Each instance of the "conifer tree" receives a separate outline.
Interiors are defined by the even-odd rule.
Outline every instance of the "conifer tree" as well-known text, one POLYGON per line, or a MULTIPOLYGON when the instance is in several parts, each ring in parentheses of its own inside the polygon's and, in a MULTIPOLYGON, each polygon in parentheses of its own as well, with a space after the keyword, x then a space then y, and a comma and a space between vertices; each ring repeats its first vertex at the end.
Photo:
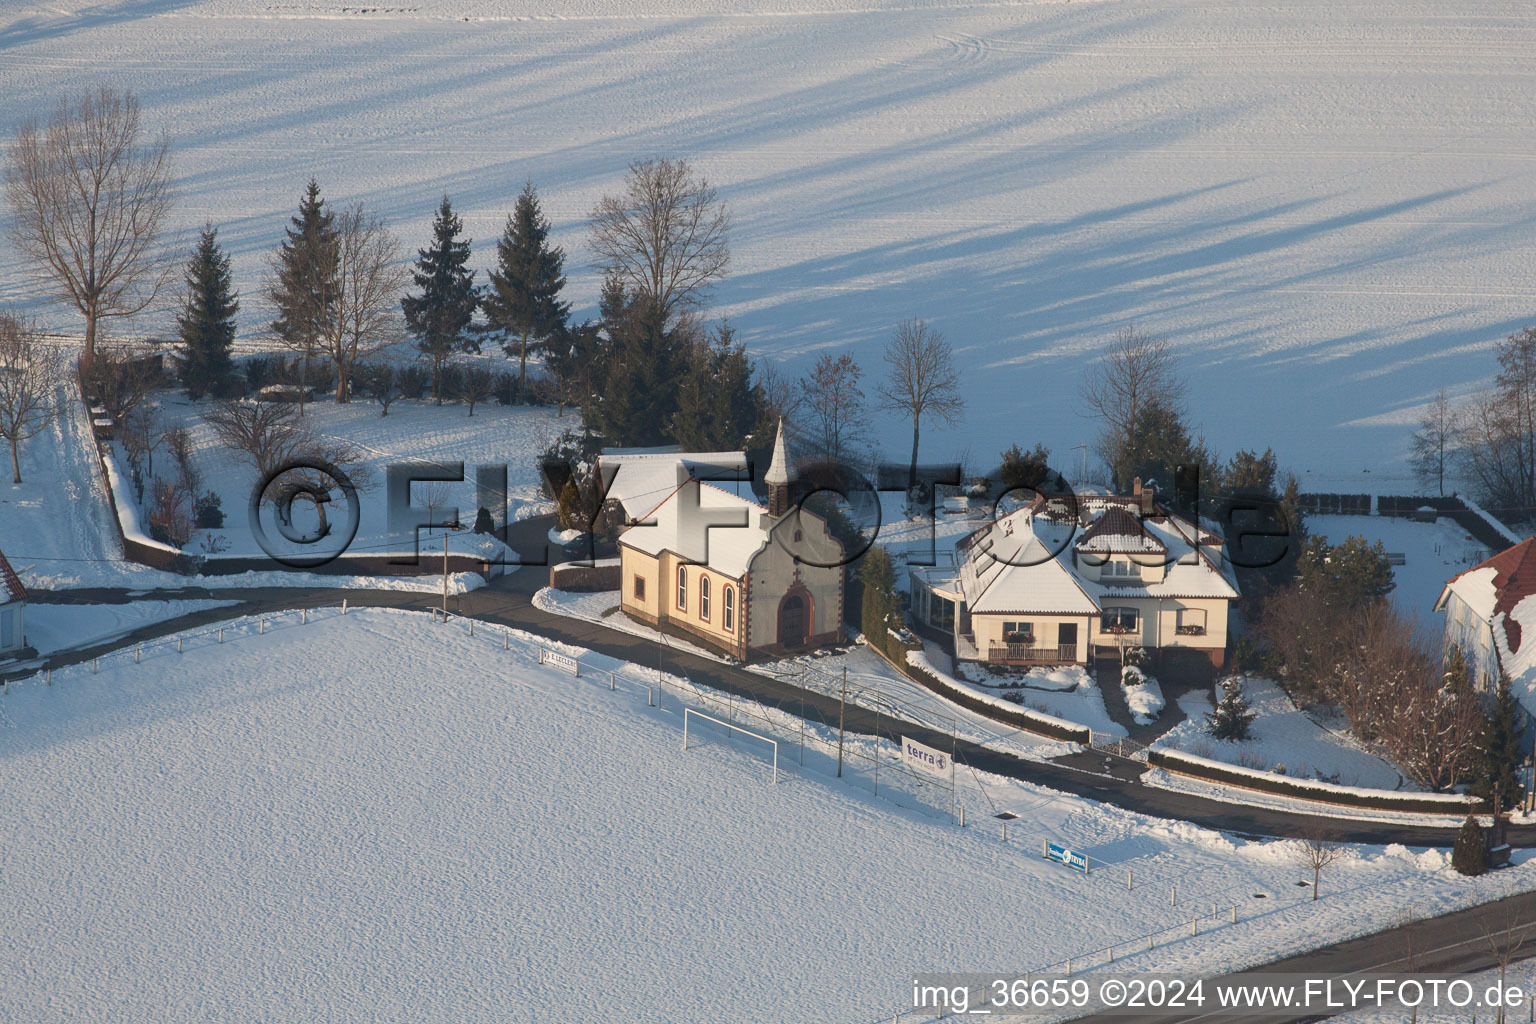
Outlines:
POLYGON ((727 321, 722 321, 710 340, 697 343, 688 354, 687 368, 678 386, 678 408, 672 419, 672 439, 686 451, 731 451, 743 448, 757 421, 761 398, 753 381, 753 366, 742 344, 735 341, 735 332, 727 321))
POLYGON ((443 363, 459 351, 476 352, 479 347, 469 329, 478 300, 473 283, 473 270, 466 267, 470 254, 470 239, 460 239, 462 221, 453 212, 450 199, 445 194, 433 223, 433 238, 429 248, 421 249, 412 276, 415 286, 421 290, 420 295, 406 294, 401 303, 408 328, 417 338, 418 349, 431 360, 433 369, 433 396, 439 406, 442 401, 441 374, 443 363))
POLYGON ((183 382, 190 397, 197 399, 207 394, 222 398, 228 393, 233 379, 232 346, 236 329, 235 315, 240 305, 231 283, 230 262, 217 241, 217 229, 210 224, 204 227, 186 270, 182 313, 177 317, 183 361, 183 382))
POLYGON ((1257 716, 1250 709, 1243 692, 1241 679, 1234 676, 1222 681, 1223 695, 1213 712, 1206 713, 1207 731, 1213 736, 1221 740, 1238 741, 1248 738, 1250 725, 1257 716))
POLYGON ((643 446, 663 444, 670 439, 672 420, 678 409, 677 379, 684 373, 688 323, 669 327, 664 313, 652 302, 613 285, 605 286, 603 331, 605 335, 600 384, 593 392, 583 413, 611 445, 643 446))
POLYGON ((519 359, 517 395, 520 401, 525 394, 527 359, 530 349, 546 343, 563 329, 571 306, 558 298, 565 281, 563 274, 564 250, 549 245, 550 223, 542 216, 534 187, 529 181, 520 195, 497 247, 497 266, 489 274, 489 284, 480 300, 490 328, 503 333, 503 347, 509 357, 516 353, 519 359))
POLYGON ((1520 710, 1507 675, 1501 675, 1490 712, 1481 759, 1473 789, 1474 795, 1491 802, 1497 789, 1499 796, 1499 811, 1507 810, 1515 803, 1518 793, 1519 766, 1522 760, 1520 710))
POLYGON ((312 178, 301 201, 298 215, 292 219, 284 241, 273 257, 267 297, 279 314, 270 327, 286 346, 300 354, 302 365, 302 381, 300 389, 300 416, 304 410, 304 395, 309 383, 311 360, 322 354, 325 335, 332 316, 339 286, 339 251, 332 213, 326 209, 317 182, 312 178))
POLYGON ((887 548, 876 544, 866 552, 859 565, 858 578, 862 586, 861 627, 867 641, 883 650, 888 648, 888 628, 900 608, 895 568, 887 548))
POLYGON ((1458 832, 1453 848, 1452 867, 1459 873, 1465 876, 1479 876, 1487 872, 1487 848, 1485 831, 1470 813, 1458 832))

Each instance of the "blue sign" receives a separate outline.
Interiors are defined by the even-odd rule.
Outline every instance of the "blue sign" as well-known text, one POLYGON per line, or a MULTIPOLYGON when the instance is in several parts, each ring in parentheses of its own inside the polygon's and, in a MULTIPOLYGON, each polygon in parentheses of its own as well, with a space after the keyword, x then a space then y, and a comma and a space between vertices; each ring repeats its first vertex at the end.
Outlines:
POLYGON ((1044 846, 1044 859, 1055 861, 1088 874, 1090 869, 1087 855, 1072 850, 1060 844, 1046 840, 1044 846))

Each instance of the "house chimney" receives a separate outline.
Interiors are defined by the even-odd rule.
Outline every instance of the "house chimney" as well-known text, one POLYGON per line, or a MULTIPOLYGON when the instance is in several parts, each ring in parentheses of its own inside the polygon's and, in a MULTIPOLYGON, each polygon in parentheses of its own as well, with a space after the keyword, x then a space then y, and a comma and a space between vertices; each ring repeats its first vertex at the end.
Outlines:
POLYGON ((1139 499, 1140 511, 1143 516, 1151 516, 1155 511, 1155 487, 1150 483, 1144 486, 1138 481, 1136 497, 1139 499))

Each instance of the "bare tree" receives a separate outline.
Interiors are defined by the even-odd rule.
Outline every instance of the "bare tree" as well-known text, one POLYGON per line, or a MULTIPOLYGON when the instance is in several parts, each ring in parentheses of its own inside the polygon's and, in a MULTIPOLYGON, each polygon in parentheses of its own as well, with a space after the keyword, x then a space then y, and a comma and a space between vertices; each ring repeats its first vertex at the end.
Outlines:
POLYGON ((959 390, 960 376, 954 365, 952 350, 942 334, 920 320, 912 319, 900 324, 883 355, 889 367, 889 376, 879 389, 882 408, 903 412, 912 416, 913 441, 908 483, 909 488, 916 486, 920 423, 925 418, 952 425, 962 416, 965 406, 959 390))
POLYGON ((96 357, 83 371, 86 388, 100 403, 115 424, 120 425, 144 402, 163 379, 155 354, 146 347, 124 342, 109 342, 102 340, 96 357))
POLYGON ((1345 848, 1333 839, 1332 833, 1324 826, 1308 825, 1299 834, 1299 845, 1293 854, 1298 863, 1313 871, 1312 900, 1318 900, 1320 877, 1323 870, 1337 862, 1344 854, 1345 848))
POLYGON ((364 378, 369 395, 381 406, 381 417, 387 417, 390 405, 398 398, 400 393, 394 366, 385 362, 366 368, 364 378))
POLYGON ((328 307, 329 317, 322 342, 336 374, 336 401, 343 404, 351 400, 353 370, 358 361, 404 338, 404 324, 400 316, 399 296, 410 280, 409 269, 401 260, 401 245, 382 220, 366 213, 360 203, 337 214, 334 224, 338 271, 335 299, 328 307))
POLYGON ((482 367, 472 366, 466 368, 459 383, 459 396, 468 403, 468 415, 473 417, 475 405, 485 401, 495 392, 495 376, 491 371, 482 367))
POLYGON ((834 465, 841 465, 851 460, 855 446, 867 437, 864 418, 865 406, 864 394, 859 385, 862 371, 850 355, 845 354, 835 359, 829 355, 823 356, 801 382, 806 426, 805 435, 815 457, 834 465))
POLYGON ((1410 460, 1419 481, 1426 486, 1434 485, 1440 495, 1444 495, 1445 478, 1459 445, 1461 430, 1461 414, 1451 403, 1444 389, 1438 392, 1420 420, 1420 429, 1410 437, 1410 460))
POLYGON ((0 434, 10 445, 14 484, 22 483, 18 454, 22 443, 43 432, 59 415, 59 389, 61 377, 57 355, 39 342, 36 325, 16 314, 0 312, 0 434))
POLYGON ((1139 332, 1132 326, 1117 334, 1102 359, 1088 370, 1081 386, 1081 396, 1091 416, 1100 426, 1097 449, 1115 475, 1120 475, 1138 451, 1143 418, 1151 407, 1159 407, 1174 414, 1182 407, 1185 391, 1184 385, 1177 375, 1175 359, 1165 340, 1139 332))
MULTIPOLYGON (((330 477, 330 471, 344 472, 359 491, 371 487, 375 477, 360 448, 346 440, 319 434, 304 423, 292 404, 237 400, 218 402, 204 416, 223 444, 256 469, 268 485, 280 477, 313 504, 323 534, 326 529, 325 502, 316 496, 328 495, 335 482, 330 477)), ((283 489, 269 487, 268 500, 277 502, 283 489)))
POLYGON ((162 444, 163 437, 157 411, 151 406, 140 406, 124 417, 119 432, 119 438, 135 470, 143 467, 148 476, 153 477, 153 451, 162 444))
MULTIPOLYGON (((1529 937, 1526 926, 1515 904, 1507 900, 1489 911, 1490 920, 1485 920, 1480 926, 1492 956, 1498 964, 1500 973, 1499 988, 1505 990, 1507 971, 1510 963, 1518 959, 1518 953, 1529 937)), ((1496 1024, 1503 1024, 1506 1020, 1505 1008, 1501 1000, 1496 1013, 1496 1024)))
POLYGON ((724 274, 729 264, 728 232, 730 219, 724 203, 703 176, 696 176, 686 159, 652 159, 631 163, 622 196, 605 196, 592 212, 590 245, 599 267, 615 277, 646 304, 661 324, 701 303, 710 285, 724 274))
POLYGON ((428 512, 428 531, 434 528, 434 520, 437 512, 447 507, 450 499, 449 489, 447 483, 432 483, 424 485, 421 497, 421 504, 428 512))
POLYGON ((171 204, 168 140, 141 142, 140 108, 135 95, 103 86, 61 103, 46 125, 32 119, 21 124, 9 148, 5 188, 12 213, 11 236, 13 243, 85 318, 84 365, 94 362, 99 325, 103 319, 133 315, 151 305, 170 273, 174 262, 159 244, 159 233, 171 204))

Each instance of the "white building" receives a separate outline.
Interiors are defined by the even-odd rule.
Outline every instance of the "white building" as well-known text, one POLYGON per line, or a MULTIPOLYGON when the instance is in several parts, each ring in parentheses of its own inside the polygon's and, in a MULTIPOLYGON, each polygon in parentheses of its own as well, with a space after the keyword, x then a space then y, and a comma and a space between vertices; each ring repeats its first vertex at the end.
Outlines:
POLYGON ((25 610, 27 595, 22 583, 2 553, 0 553, 0 655, 11 655, 25 647, 25 610))
POLYGON ((1472 671, 1474 686, 1486 694, 1495 688, 1501 673, 1509 675, 1513 691, 1529 716, 1536 717, 1536 598, 1536 538, 1528 538, 1450 579, 1444 586, 1434 608, 1444 614, 1444 639, 1447 646, 1459 645, 1472 671))
POLYGON ((942 632, 953 642, 957 659, 1002 665, 1085 664, 1096 656, 1115 655, 1132 646, 1147 648, 1160 663, 1167 658, 1217 669, 1224 667, 1229 608, 1240 594, 1230 565, 1222 556, 1223 539, 1156 504, 1151 488, 1142 489, 1138 480, 1132 497, 1042 497, 970 534, 957 546, 957 569, 911 569, 912 612, 918 624, 942 632))

